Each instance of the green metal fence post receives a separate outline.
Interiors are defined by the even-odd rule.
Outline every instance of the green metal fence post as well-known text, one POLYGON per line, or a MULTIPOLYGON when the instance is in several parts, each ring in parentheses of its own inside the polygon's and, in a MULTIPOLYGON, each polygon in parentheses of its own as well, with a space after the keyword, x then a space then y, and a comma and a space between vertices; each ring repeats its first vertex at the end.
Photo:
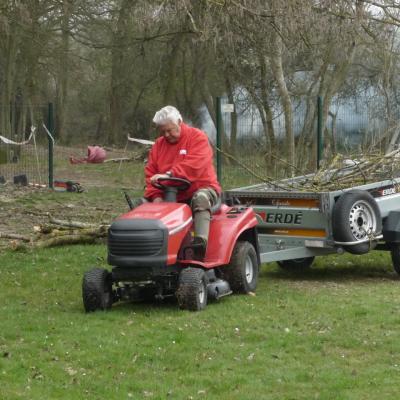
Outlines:
POLYGON ((49 188, 53 189, 54 187, 54 178, 53 174, 54 170, 53 154, 54 150, 54 144, 53 140, 54 136, 54 115, 53 104, 49 102, 48 107, 48 130, 52 136, 52 137, 48 136, 48 160, 49 184, 49 188))
POLYGON ((317 104, 318 117, 317 120, 317 169, 319 169, 321 165, 322 156, 323 152, 323 104, 322 97, 318 95, 317 104))
POLYGON ((221 151, 222 139, 221 141, 222 131, 221 133, 222 125, 221 103, 221 97, 217 97, 216 100, 216 143, 217 151, 216 155, 217 173, 217 178, 220 184, 222 185, 222 159, 220 149, 221 151))

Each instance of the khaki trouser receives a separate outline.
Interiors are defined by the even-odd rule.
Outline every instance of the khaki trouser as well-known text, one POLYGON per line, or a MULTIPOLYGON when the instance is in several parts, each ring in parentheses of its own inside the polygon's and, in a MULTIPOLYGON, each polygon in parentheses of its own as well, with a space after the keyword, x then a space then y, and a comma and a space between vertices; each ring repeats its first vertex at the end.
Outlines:
POLYGON ((195 192, 192 198, 191 203, 191 207, 193 212, 194 218, 194 235, 200 237, 201 237, 207 241, 208 239, 209 229, 211 217, 211 207, 215 205, 218 200, 218 193, 214 189, 210 188, 201 188, 195 192))

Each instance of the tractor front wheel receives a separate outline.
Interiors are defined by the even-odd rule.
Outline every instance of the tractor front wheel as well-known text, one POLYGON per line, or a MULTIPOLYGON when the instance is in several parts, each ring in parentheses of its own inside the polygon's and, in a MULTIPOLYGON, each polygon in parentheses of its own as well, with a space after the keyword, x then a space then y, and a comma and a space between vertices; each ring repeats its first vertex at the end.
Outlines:
POLYGON ((85 273, 82 284, 82 294, 84 307, 86 312, 92 312, 98 310, 106 310, 111 308, 113 295, 112 292, 112 285, 111 274, 106 269, 98 268, 94 268, 85 273))
POLYGON ((199 268, 189 267, 182 270, 179 276, 179 286, 176 295, 180 308, 192 311, 201 311, 207 306, 207 280, 205 272, 199 268))

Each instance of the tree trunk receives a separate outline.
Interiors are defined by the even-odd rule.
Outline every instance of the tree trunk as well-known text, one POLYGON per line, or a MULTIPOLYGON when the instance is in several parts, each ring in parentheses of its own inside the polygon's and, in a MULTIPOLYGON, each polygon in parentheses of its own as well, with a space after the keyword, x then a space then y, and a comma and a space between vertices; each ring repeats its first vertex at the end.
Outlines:
POLYGON ((0 116, 1 124, 0 128, 1 132, 1 135, 15 139, 13 136, 10 121, 10 114, 11 110, 10 105, 14 88, 14 77, 17 69, 16 66, 17 54, 19 38, 19 27, 16 22, 18 13, 17 10, 13 10, 11 17, 12 22, 10 23, 9 32, 5 40, 6 45, 4 51, 5 51, 4 66, 4 73, 1 88, 2 86, 1 101, 1 118, 0 116))
POLYGON ((171 52, 168 54, 166 66, 166 84, 163 97, 163 101, 164 105, 174 105, 177 96, 176 91, 177 69, 179 58, 179 54, 182 42, 183 42, 183 36, 182 34, 174 36, 172 40, 172 45, 171 52))
POLYGON ((269 154, 276 149, 275 133, 272 121, 272 112, 269 106, 267 95, 262 101, 260 98, 255 92, 253 86, 247 86, 246 88, 249 93, 251 97, 252 102, 256 105, 262 123, 263 131, 264 136, 266 140, 266 152, 269 154))
POLYGON ((264 56, 259 57, 260 64, 260 68, 261 96, 263 108, 265 112, 265 126, 264 131, 266 128, 270 144, 270 151, 275 153, 276 149, 276 145, 275 132, 273 125, 273 116, 271 108, 269 104, 267 79, 267 71, 266 60, 264 56))
POLYGON ((68 84, 69 82, 69 49, 70 37, 69 24, 72 12, 72 3, 69 1, 63 1, 62 6, 62 10, 63 14, 61 18, 61 45, 59 61, 60 61, 57 87, 56 108, 55 120, 57 136, 62 141, 66 140, 65 124, 67 117, 68 84))
POLYGON ((278 90, 281 100, 282 108, 284 113, 285 125, 286 149, 287 161, 289 165, 289 172, 290 176, 294 176, 295 154, 295 147, 293 125, 293 117, 292 104, 290 96, 285 80, 282 62, 282 40, 274 30, 271 35, 272 47, 270 58, 270 65, 275 78, 278 90))
POLYGON ((111 64, 112 62, 111 71, 110 107, 110 130, 107 142, 110 144, 116 144, 122 137, 123 106, 124 98, 123 94, 126 90, 125 64, 127 48, 127 31, 130 21, 130 10, 137 4, 131 0, 123 0, 119 11, 116 29, 113 36, 113 45, 111 53, 111 64))
MULTIPOLYGON (((230 134, 230 138, 229 147, 231 154, 235 155, 236 153, 237 139, 237 118, 236 107, 235 109, 234 107, 234 112, 230 113, 231 130, 230 134)), ((230 82, 229 72, 227 72, 226 80, 226 84, 228 101, 229 103, 234 105, 235 106, 233 92, 233 86, 231 80, 230 82)))

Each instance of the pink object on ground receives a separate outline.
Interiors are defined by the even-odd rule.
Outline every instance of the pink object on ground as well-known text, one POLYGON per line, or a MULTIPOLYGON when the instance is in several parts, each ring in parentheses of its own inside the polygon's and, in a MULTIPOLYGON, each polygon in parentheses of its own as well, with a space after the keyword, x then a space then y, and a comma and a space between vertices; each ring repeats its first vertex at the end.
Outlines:
POLYGON ((71 156, 70 159, 70 164, 89 163, 103 163, 106 157, 106 152, 102 147, 98 146, 88 146, 88 153, 87 157, 80 159, 71 156))

